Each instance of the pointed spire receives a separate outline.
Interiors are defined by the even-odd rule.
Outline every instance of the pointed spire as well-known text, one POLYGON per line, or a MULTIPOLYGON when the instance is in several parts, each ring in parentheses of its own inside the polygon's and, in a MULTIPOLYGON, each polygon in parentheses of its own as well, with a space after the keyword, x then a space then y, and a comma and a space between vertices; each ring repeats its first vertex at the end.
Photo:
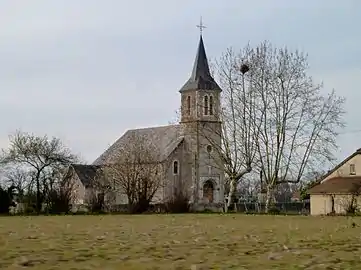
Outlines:
POLYGON ((207 58, 205 50, 202 36, 200 36, 200 39, 196 56, 191 77, 194 81, 195 80, 200 76, 204 78, 211 77, 207 58))
MULTIPOLYGON (((201 33, 197 52, 194 64, 192 73, 190 78, 181 89, 180 92, 188 90, 211 90, 222 91, 218 85, 213 78, 210 73, 208 62, 204 46, 203 38, 201 33)), ((199 27, 205 27, 200 25, 199 27)))

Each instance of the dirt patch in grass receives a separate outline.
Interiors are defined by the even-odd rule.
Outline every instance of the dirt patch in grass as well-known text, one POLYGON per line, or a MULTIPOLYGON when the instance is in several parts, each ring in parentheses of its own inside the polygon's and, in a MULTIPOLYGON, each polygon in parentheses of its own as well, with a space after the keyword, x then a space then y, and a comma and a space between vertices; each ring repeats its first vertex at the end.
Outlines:
POLYGON ((264 216, 238 215, 190 215, 155 215, 133 216, 124 215, 104 216, 5 217, 0 217, 0 269, 134 269, 190 269, 194 270, 211 269, 360 269, 361 262, 361 218, 351 217, 264 216))

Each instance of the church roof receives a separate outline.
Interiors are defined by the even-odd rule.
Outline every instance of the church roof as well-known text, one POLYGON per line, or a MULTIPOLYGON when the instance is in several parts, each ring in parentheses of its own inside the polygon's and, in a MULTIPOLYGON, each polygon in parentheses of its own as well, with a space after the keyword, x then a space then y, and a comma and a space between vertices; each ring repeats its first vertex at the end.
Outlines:
POLYGON ((205 50, 202 36, 200 36, 200 39, 192 73, 188 81, 183 86, 180 91, 181 92, 188 90, 210 90, 221 91, 221 89, 218 85, 213 78, 210 73, 208 62, 205 50))
POLYGON ((76 164, 71 164, 71 166, 74 170, 74 172, 78 177, 79 179, 86 188, 90 186, 91 186, 91 182, 93 181, 101 166, 94 165, 76 164))
POLYGON ((182 141, 183 139, 181 132, 181 125, 169 125, 165 126, 146 128, 129 130, 112 145, 100 156, 93 162, 93 165, 104 165, 113 163, 117 162, 121 159, 122 153, 127 145, 133 143, 134 137, 143 137, 147 139, 152 148, 152 154, 154 158, 154 162, 160 162, 166 159, 182 141))

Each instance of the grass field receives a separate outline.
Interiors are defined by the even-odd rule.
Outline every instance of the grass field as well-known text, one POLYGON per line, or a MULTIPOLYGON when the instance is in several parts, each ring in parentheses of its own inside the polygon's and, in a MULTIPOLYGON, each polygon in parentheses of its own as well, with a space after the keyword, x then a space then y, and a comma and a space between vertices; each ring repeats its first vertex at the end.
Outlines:
POLYGON ((0 269, 135 269, 263 269, 361 269, 361 218, 353 217, 261 216, 197 214, 199 215, 190 215, 155 215, 133 216, 124 215, 102 216, 51 216, 29 217, 0 217, 0 269))

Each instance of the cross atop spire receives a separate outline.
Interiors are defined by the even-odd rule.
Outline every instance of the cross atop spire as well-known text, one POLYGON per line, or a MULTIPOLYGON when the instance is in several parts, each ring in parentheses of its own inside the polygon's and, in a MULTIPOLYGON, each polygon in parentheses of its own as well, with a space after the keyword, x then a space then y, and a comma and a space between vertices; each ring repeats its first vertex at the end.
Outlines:
POLYGON ((200 18, 200 24, 195 26, 200 29, 200 36, 202 36, 203 30, 203 29, 207 27, 205 25, 204 27, 202 20, 202 15, 200 18))
POLYGON ((218 84, 215 81, 210 72, 210 71, 206 54, 203 41, 202 32, 203 28, 207 28, 203 24, 201 17, 200 24, 196 26, 200 29, 200 36, 198 48, 191 75, 189 79, 183 86, 180 91, 181 92, 189 90, 209 90, 222 91, 218 84))

